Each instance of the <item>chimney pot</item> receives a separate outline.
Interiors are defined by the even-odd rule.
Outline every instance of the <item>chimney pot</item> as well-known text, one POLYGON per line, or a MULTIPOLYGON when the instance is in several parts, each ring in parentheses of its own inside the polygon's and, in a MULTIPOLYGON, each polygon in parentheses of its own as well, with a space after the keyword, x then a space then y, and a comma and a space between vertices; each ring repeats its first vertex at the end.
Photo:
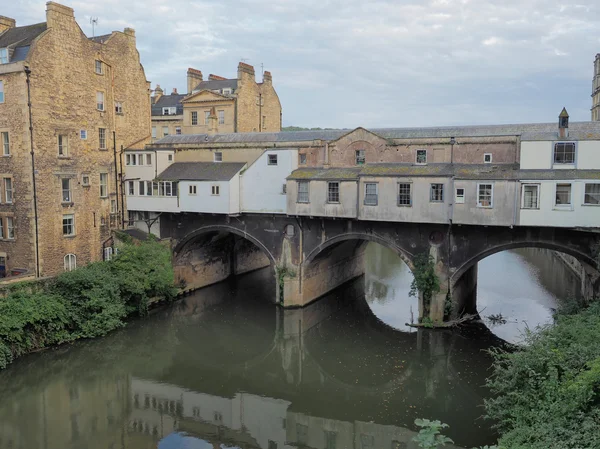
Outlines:
POLYGON ((17 27, 16 26, 16 20, 5 16, 0 16, 0 33, 1 33, 9 29, 17 27))

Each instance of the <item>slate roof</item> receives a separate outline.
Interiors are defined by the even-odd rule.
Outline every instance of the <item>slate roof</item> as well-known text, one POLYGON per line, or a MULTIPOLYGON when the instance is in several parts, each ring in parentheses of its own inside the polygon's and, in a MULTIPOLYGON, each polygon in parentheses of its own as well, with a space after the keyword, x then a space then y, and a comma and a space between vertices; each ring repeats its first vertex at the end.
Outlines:
MULTIPOLYGON (((383 128, 367 130, 385 139, 447 138, 454 137, 460 142, 460 137, 481 137, 522 136, 522 140, 558 140, 558 123, 550 123, 501 125, 488 125, 444 127, 402 128, 383 128)), ((154 144, 173 144, 230 143, 257 143, 255 144, 317 140, 333 141, 353 131, 352 130, 320 130, 265 133, 235 133, 210 135, 206 134, 180 135, 170 135, 159 140, 154 144)), ((600 138, 600 122, 572 122, 569 127, 569 140, 594 140, 600 138)))
POLYGON ((111 34, 107 34, 98 36, 90 37, 89 40, 91 40, 97 43, 103 43, 107 41, 112 35, 112 32, 111 34))
POLYGON ((47 29, 47 23, 41 23, 8 29, 4 33, 0 34, 0 48, 14 48, 14 52, 9 62, 21 61, 25 59, 28 53, 29 47, 33 40, 47 29))
POLYGON ((157 177, 157 179, 166 180, 183 180, 206 181, 230 181, 247 163, 205 162, 178 162, 172 164, 157 177))
POLYGON ((209 80, 200 82, 193 90, 195 92, 205 90, 219 90, 225 88, 231 88, 234 92, 237 88, 238 84, 238 79, 227 79, 225 80, 209 80))
POLYGON ((498 180, 541 180, 600 179, 600 170, 520 170, 518 164, 429 164, 425 165, 403 164, 393 164, 368 164, 361 167, 345 168, 303 168, 293 171, 287 179, 294 180, 356 180, 362 177, 455 177, 455 179, 498 180))
POLYGON ((183 106, 181 100, 187 95, 179 94, 172 94, 168 95, 162 95, 156 103, 151 105, 151 116, 162 116, 162 107, 176 107, 177 109, 176 113, 179 115, 183 114, 183 106))

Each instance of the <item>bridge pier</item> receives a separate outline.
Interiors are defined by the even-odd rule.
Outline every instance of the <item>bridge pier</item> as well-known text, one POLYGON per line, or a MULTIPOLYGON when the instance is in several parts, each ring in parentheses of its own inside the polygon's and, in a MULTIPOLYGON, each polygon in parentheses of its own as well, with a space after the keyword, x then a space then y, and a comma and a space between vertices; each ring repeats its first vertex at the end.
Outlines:
POLYGON ((457 318, 466 314, 477 314, 477 305, 476 303, 477 295, 478 265, 476 262, 472 267, 465 271, 463 275, 453 283, 451 285, 451 291, 452 309, 450 318, 457 318))

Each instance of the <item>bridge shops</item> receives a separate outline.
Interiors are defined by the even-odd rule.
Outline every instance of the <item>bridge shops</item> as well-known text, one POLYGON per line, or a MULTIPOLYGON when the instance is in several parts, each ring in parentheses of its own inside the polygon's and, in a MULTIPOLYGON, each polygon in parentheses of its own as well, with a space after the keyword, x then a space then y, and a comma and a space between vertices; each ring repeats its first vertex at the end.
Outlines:
POLYGON ((516 247, 535 246, 558 250, 575 257, 587 267, 586 296, 597 294, 600 282, 592 250, 600 238, 600 122, 570 123, 564 109, 557 124, 475 126, 471 127, 328 131, 168 136, 143 149, 126 152, 126 189, 130 225, 173 240, 176 270, 184 283, 195 288, 222 280, 227 276, 270 264, 278 278, 279 302, 285 306, 303 306, 362 273, 362 254, 365 242, 376 241, 395 250, 412 269, 415 255, 427 252, 434 258, 442 289, 428 308, 431 319, 439 320, 475 310, 476 270, 478 261, 496 252, 516 247))

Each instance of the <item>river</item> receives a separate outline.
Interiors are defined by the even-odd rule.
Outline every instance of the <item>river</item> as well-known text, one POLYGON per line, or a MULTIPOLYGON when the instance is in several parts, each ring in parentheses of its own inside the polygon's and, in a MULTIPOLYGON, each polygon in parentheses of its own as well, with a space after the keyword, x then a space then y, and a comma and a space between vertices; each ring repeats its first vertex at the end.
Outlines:
POLYGON ((502 343, 502 339, 518 342, 523 329, 549 322, 558 298, 575 293, 577 283, 563 267, 542 250, 522 250, 501 253, 481 261, 479 269, 478 303, 482 317, 500 313, 508 322, 485 330, 442 331, 417 331, 404 325, 417 315, 416 300, 408 296, 412 274, 393 252, 372 243, 367 249, 367 274, 302 310, 283 310, 270 304, 275 289, 268 268, 205 289, 101 339, 82 342, 23 357, 0 374, 0 449, 162 449, 249 448, 276 449, 300 447, 320 449, 369 448, 414 449, 415 418, 438 419, 451 425, 447 432, 458 449, 493 443, 496 437, 489 422, 483 420, 483 400, 489 393, 483 385, 490 372, 491 359, 485 350, 502 343))

